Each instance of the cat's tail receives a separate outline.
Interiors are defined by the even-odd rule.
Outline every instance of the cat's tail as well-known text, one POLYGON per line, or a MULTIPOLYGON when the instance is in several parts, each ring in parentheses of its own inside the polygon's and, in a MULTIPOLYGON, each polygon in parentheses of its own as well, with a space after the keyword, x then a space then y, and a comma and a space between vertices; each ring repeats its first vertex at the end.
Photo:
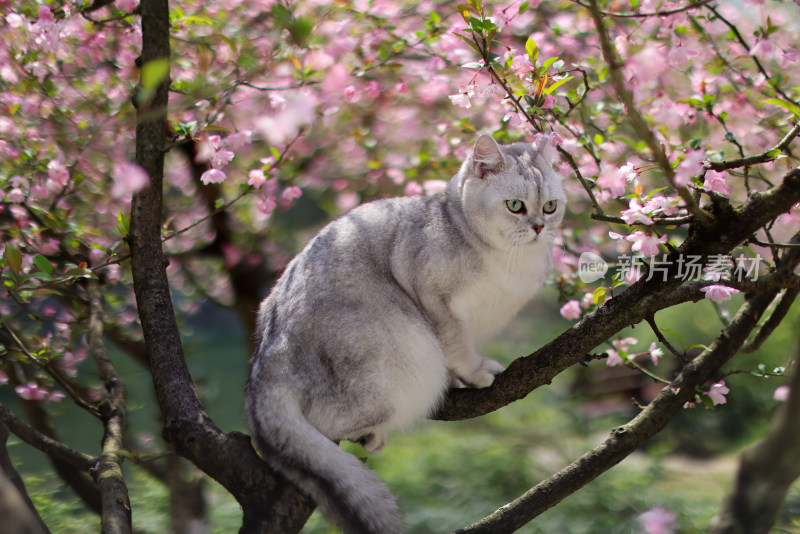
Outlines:
POLYGON ((404 531, 401 517, 395 499, 382 481, 357 458, 341 449, 338 445, 327 438, 306 420, 296 399, 290 394, 266 393, 262 391, 256 399, 252 392, 248 394, 247 409, 249 424, 257 445, 266 461, 315 500, 324 516, 341 528, 345 534, 398 534, 404 531))

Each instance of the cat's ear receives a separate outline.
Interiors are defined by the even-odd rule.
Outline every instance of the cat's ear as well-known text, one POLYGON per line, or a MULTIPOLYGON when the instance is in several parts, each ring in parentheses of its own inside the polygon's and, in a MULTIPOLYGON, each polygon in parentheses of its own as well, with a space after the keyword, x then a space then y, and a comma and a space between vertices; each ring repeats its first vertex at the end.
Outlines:
POLYGON ((496 172, 502 169, 504 162, 503 156, 499 146, 492 136, 487 134, 483 134, 478 139, 473 149, 472 156, 472 164, 474 172, 482 179, 487 171, 492 171, 496 172))
POLYGON ((554 147, 552 136, 547 134, 536 134, 536 135, 532 144, 533 149, 538 152, 543 159, 551 166, 555 164, 556 158, 556 151, 554 147))

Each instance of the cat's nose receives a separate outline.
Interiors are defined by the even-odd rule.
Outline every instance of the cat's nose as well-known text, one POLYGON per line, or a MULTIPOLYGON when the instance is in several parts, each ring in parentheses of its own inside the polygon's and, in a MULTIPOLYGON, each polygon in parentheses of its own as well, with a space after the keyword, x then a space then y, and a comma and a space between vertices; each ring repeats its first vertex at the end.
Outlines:
POLYGON ((537 236, 542 231, 543 227, 543 225, 532 225, 532 229, 536 232, 537 236))

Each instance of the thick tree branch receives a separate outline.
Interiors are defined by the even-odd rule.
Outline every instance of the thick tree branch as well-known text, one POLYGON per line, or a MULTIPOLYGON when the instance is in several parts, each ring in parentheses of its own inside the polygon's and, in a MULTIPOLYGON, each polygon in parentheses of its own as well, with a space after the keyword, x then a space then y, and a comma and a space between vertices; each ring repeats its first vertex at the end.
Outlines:
POLYGON ((97 458, 75 450, 61 442, 49 437, 20 419, 4 405, 0 403, 0 419, 18 437, 33 447, 44 452, 54 458, 62 461, 82 471, 87 471, 96 464, 97 458))
POLYGON ((131 509, 127 486, 124 480, 122 470, 122 458, 119 453, 123 448, 126 407, 126 389, 106 351, 103 339, 103 318, 100 291, 96 280, 90 280, 88 285, 90 302, 89 331, 89 349, 109 396, 108 400, 100 404, 100 412, 104 427, 104 434, 102 442, 102 453, 97 466, 91 471, 101 493, 102 507, 102 534, 128 534, 132 531, 131 518, 131 509))
MULTIPOLYGON (((284 480, 276 476, 257 455, 247 437, 236 433, 226 434, 213 423, 205 411, 195 391, 186 365, 172 304, 166 272, 167 262, 161 246, 162 205, 164 162, 166 136, 165 119, 167 103, 167 83, 161 83, 156 89, 150 102, 138 108, 136 134, 136 162, 149 174, 151 185, 135 195, 132 202, 129 242, 135 295, 156 394, 165 422, 164 434, 178 452, 226 487, 242 506, 244 514, 243 532, 297 532, 302 526, 313 509, 313 502, 284 480)), ((144 0, 141 4, 143 40, 142 63, 169 56, 169 12, 167 0, 144 0)))

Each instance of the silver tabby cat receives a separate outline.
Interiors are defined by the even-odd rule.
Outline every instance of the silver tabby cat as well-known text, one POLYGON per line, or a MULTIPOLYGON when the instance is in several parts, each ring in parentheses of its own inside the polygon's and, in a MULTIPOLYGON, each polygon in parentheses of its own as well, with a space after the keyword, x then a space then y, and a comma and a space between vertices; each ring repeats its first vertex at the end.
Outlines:
POLYGON ((550 143, 498 145, 491 136, 482 135, 443 194, 387 199, 362 205, 325 227, 289 265, 259 309, 257 343, 247 386, 246 407, 249 427, 266 461, 315 499, 326 516, 348 534, 390 534, 404 531, 395 499, 377 476, 358 459, 338 447, 339 440, 359 441, 372 454, 383 449, 391 431, 406 429, 433 413, 449 386, 459 384, 481 388, 490 386, 503 368, 497 361, 482 358, 474 347, 503 326, 539 290, 551 267, 551 247, 563 217, 566 199, 560 177, 554 170, 550 143))

